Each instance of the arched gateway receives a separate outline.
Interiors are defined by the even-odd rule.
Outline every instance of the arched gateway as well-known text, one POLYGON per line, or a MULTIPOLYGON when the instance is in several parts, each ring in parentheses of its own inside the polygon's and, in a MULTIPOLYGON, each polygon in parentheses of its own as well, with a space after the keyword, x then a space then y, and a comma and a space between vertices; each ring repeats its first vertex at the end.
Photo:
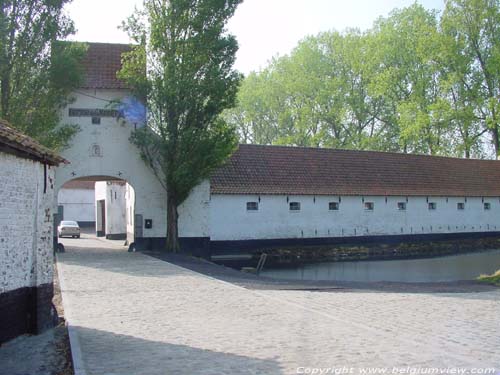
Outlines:
MULTIPOLYGON (((56 171, 55 188, 56 195, 64 184, 72 180, 105 181, 119 180, 128 182, 135 190, 134 231, 127 231, 127 241, 135 244, 136 249, 161 249, 165 241, 166 231, 166 193, 157 179, 141 159, 138 149, 130 143, 129 138, 136 124, 118 117, 118 111, 112 108, 111 103, 123 101, 131 95, 124 83, 116 79, 116 72, 119 68, 121 55, 128 47, 124 45, 90 43, 86 57, 83 62, 85 76, 83 85, 73 95, 75 100, 64 109, 60 120, 66 124, 77 124, 80 130, 71 141, 71 145, 60 154, 71 163, 59 167, 56 171)), ((209 196, 208 183, 199 186, 180 209, 180 237, 195 247, 203 247, 208 235, 207 215, 203 215, 209 196)))

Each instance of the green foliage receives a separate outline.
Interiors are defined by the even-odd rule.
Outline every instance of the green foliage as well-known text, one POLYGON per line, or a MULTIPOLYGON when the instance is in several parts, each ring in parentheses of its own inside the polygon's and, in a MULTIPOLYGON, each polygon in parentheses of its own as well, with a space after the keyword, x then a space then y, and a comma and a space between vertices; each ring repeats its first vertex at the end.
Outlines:
POLYGON ((500 269, 493 274, 491 275, 480 275, 478 278, 479 281, 482 282, 495 285, 500 286, 500 269))
POLYGON ((167 192, 167 246, 169 250, 178 250, 177 208, 188 196, 192 189, 209 176, 211 172, 225 161, 236 148, 237 140, 235 129, 227 124, 220 116, 223 110, 234 106, 241 75, 232 69, 238 45, 234 37, 226 33, 225 24, 242 0, 175 0, 167 1, 145 0, 144 11, 135 13, 123 26, 138 45, 123 57, 123 67, 119 75, 135 89, 137 96, 148 102, 148 125, 134 133, 130 140, 140 148, 143 158, 159 179, 167 192))
POLYGON ((450 0, 447 4, 441 22, 443 33, 447 38, 447 44, 445 48, 448 66, 448 83, 450 90, 454 96, 452 101, 455 106, 457 117, 463 121, 463 131, 471 132, 474 138, 485 132, 489 133, 496 152, 496 157, 500 155, 499 115, 500 105, 498 99, 500 95, 500 6, 497 0, 450 0))
POLYGON ((68 103, 70 93, 80 82, 81 76, 77 63, 83 56, 85 48, 82 44, 56 42, 74 32, 73 23, 63 15, 62 9, 70 0, 6 0, 0 2, 0 118, 4 118, 24 132, 49 147, 57 150, 66 146, 71 138, 77 130, 75 126, 59 124, 61 107, 68 103))
POLYGON ((238 106, 224 113, 226 120, 237 127, 241 142, 311 146, 318 146, 422 153, 426 154, 483 157, 488 150, 483 143, 488 132, 497 150, 500 65, 499 3, 492 0, 458 0, 449 2, 441 19, 436 11, 430 11, 415 3, 407 8, 394 10, 388 17, 378 19, 369 31, 347 30, 342 33, 333 31, 306 38, 287 56, 273 59, 263 71, 251 73, 244 81, 238 95, 238 106))

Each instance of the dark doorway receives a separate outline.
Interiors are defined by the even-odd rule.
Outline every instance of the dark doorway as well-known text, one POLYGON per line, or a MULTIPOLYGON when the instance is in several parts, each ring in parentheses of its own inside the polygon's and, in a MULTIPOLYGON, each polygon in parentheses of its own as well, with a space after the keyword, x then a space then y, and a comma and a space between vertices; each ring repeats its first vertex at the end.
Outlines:
POLYGON ((96 228, 96 234, 98 237, 102 237, 106 235, 106 225, 105 204, 105 200, 98 200, 97 203, 96 228))

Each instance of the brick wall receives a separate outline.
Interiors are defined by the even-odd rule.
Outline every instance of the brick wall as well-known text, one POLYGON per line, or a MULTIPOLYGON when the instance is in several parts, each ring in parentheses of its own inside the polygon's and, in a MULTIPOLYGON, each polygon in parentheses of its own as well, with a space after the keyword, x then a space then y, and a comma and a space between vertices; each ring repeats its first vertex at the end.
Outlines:
POLYGON ((34 334, 51 325, 52 317, 51 300, 52 296, 53 262, 52 235, 53 237, 52 216, 54 204, 54 167, 46 166, 40 163, 8 154, 0 153, 0 318, 0 343, 27 331, 34 334))

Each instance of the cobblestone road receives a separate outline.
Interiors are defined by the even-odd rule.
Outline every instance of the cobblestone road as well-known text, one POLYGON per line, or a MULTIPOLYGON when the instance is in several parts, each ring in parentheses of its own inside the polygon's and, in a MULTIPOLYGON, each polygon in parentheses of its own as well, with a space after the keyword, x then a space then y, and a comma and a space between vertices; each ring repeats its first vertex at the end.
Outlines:
POLYGON ((127 253, 122 246, 91 238, 64 240, 67 252, 59 255, 59 266, 66 316, 73 328, 74 349, 81 357, 83 365, 76 375, 223 374, 287 374, 306 373, 314 368, 325 370, 345 368, 357 373, 360 368, 389 367, 388 374, 396 367, 428 368, 435 367, 497 368, 493 375, 500 372, 500 291, 460 294, 425 294, 346 292, 329 293, 300 291, 252 291, 202 275, 138 253, 127 253))

